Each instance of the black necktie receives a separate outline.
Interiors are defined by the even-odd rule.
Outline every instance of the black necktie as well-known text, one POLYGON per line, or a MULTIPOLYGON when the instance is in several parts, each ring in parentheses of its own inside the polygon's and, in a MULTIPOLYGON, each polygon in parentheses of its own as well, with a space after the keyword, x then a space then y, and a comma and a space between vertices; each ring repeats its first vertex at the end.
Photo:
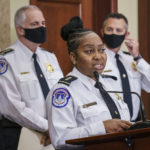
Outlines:
POLYGON ((100 82, 96 82, 95 87, 98 88, 107 106, 113 119, 118 118, 120 119, 121 118, 117 107, 115 103, 108 93, 105 91, 101 83, 100 82))
MULTIPOLYGON (((119 59, 119 55, 117 54, 115 55, 116 59, 116 62, 119 70, 122 83, 122 90, 125 92, 130 92, 130 86, 128 76, 126 71, 122 63, 119 59)), ((130 116, 132 117, 133 113, 132 101, 131 94, 123 94, 124 100, 127 104, 130 112, 130 116)))
POLYGON ((34 64, 37 76, 40 83, 41 88, 44 96, 46 100, 46 97, 49 91, 49 88, 43 73, 36 59, 37 54, 36 56, 35 52, 32 57, 33 57, 34 61, 34 64))

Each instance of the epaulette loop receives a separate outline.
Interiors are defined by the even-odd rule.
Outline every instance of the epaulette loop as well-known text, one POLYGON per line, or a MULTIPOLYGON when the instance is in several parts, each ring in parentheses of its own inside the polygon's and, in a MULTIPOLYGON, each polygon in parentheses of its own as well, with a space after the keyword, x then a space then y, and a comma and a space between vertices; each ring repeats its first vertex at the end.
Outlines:
POLYGON ((131 55, 129 52, 125 51, 123 51, 124 54, 131 55))
POLYGON ((71 82, 77 79, 77 77, 70 75, 68 76, 67 76, 63 78, 62 78, 57 82, 59 83, 66 84, 64 85, 70 86, 71 82))
POLYGON ((110 78, 114 80, 117 80, 117 77, 115 76, 109 75, 101 74, 101 77, 104 78, 110 78))
POLYGON ((10 49, 12 48, 8 49, 7 49, 0 51, 0 55, 5 55, 6 54, 14 51, 14 49, 10 49))

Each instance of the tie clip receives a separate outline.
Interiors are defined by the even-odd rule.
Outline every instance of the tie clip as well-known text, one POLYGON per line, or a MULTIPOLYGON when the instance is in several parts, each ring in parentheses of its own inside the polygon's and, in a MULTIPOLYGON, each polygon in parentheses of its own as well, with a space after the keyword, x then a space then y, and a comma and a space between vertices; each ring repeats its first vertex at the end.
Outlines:
POLYGON ((91 103, 85 104, 84 103, 83 108, 91 107, 89 106, 97 105, 97 102, 93 102, 91 103))

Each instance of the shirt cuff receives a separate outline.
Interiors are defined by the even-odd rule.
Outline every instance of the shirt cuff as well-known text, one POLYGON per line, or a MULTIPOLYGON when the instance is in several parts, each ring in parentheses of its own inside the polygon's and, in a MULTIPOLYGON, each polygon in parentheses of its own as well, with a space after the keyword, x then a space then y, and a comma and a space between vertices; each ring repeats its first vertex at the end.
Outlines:
POLYGON ((98 122, 94 123, 90 125, 91 131, 91 135, 97 135, 100 134, 98 135, 105 134, 106 134, 106 132, 103 122, 98 122))

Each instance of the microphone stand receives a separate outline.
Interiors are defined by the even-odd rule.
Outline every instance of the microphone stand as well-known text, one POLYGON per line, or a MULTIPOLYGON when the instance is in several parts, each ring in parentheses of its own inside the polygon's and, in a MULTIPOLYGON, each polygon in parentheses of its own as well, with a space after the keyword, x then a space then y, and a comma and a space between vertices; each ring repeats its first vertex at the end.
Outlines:
POLYGON ((142 100, 139 94, 135 92, 128 92, 122 91, 124 92, 120 91, 107 91, 105 92, 112 93, 117 93, 130 94, 134 94, 139 98, 140 102, 140 109, 141 119, 144 123, 146 120, 146 118, 144 108, 142 104, 142 100))
POLYGON ((135 122, 128 130, 136 129, 145 128, 149 128, 150 126, 150 121, 147 120, 145 115, 145 111, 143 105, 142 104, 142 100, 139 94, 135 92, 129 92, 115 91, 107 91, 105 92, 112 93, 119 93, 130 94, 134 94, 139 98, 140 102, 140 112, 141 120, 143 121, 139 122, 135 122))
MULTIPOLYGON (((139 98, 140 102, 140 112, 141 120, 143 121, 139 122, 135 122, 128 130, 137 129, 145 128, 149 128, 150 126, 150 121, 146 120, 145 112, 144 107, 142 104, 142 100, 139 94, 135 92, 128 92, 124 91, 126 92, 122 91, 105 91, 103 92, 113 93, 117 93, 130 94, 134 94, 139 98)), ((99 85, 99 75, 97 71, 94 71, 93 73, 96 80, 96 84, 99 85)))

